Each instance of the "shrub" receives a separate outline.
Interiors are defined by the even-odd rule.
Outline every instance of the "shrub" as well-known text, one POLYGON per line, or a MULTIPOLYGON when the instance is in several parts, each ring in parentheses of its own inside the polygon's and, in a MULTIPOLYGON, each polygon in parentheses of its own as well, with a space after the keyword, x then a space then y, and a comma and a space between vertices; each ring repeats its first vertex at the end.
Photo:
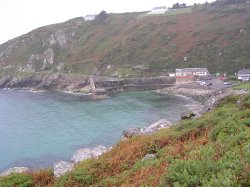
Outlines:
POLYGON ((0 186, 3 187, 11 187, 15 186, 22 187, 31 187, 33 184, 32 177, 30 175, 26 174, 14 174, 14 173, 6 177, 0 178, 0 186))
POLYGON ((209 161, 200 161, 190 160, 186 161, 182 160, 179 160, 169 167, 164 183, 170 184, 190 186, 199 186, 205 183, 206 182, 210 181, 214 174, 218 173, 219 171, 223 169, 223 164, 219 163, 220 162, 216 163, 209 161))

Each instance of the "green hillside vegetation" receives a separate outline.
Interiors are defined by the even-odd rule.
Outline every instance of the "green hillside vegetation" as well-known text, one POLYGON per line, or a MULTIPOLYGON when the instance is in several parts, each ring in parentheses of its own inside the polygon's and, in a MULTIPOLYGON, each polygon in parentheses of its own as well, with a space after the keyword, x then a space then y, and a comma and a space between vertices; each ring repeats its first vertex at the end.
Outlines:
POLYGON ((246 90, 250 90, 250 83, 248 82, 241 82, 237 84, 233 87, 233 89, 238 90, 242 89, 246 90))
POLYGON ((43 69, 43 60, 39 59, 32 62, 36 71, 50 71, 55 72, 59 71, 57 66, 62 64, 61 72, 70 73, 105 75, 111 76, 115 74, 123 76, 134 77, 164 75, 172 71, 176 68, 187 67, 207 67, 213 73, 219 72, 223 73, 234 74, 238 69, 250 67, 250 3, 240 3, 242 4, 217 5, 205 4, 169 11, 163 15, 149 15, 141 13, 105 14, 102 20, 98 18, 94 21, 86 21, 82 18, 76 18, 63 23, 51 25, 39 28, 27 34, 11 40, 4 44, 0 45, 0 61, 1 67, 12 66, 19 70, 26 66, 32 54, 43 54, 47 49, 52 48, 54 55, 54 60, 53 64, 49 64, 43 69), (66 37, 66 43, 58 44, 53 44, 52 33, 55 38, 66 37), (184 61, 184 57, 187 57, 187 61, 184 61))
POLYGON ((222 101, 218 107, 198 119, 194 119, 181 121, 178 125, 168 129, 162 130, 150 136, 138 136, 125 141, 120 142, 109 151, 97 159, 89 159, 78 164, 74 170, 58 179, 54 180, 52 173, 48 170, 36 172, 31 174, 13 174, 7 177, 0 178, 0 186, 79 186, 250 186, 250 95, 244 96, 232 96, 222 101), (147 154, 155 154, 156 158, 149 159, 144 161, 141 159, 147 154))

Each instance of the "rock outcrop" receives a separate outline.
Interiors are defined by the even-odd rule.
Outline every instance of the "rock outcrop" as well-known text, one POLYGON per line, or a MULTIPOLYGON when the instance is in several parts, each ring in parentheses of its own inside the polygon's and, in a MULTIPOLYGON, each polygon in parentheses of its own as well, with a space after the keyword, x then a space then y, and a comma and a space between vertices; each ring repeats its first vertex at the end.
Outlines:
POLYGON ((100 146, 97 146, 91 149, 92 148, 86 148, 80 149, 75 152, 71 158, 71 161, 74 161, 72 162, 77 163, 90 158, 95 158, 101 155, 107 151, 107 148, 102 145, 98 145, 100 146))
POLYGON ((145 155, 142 159, 142 161, 145 161, 156 158, 156 155, 154 154, 149 154, 145 155))
POLYGON ((6 76, 1 77, 0 82, 0 88, 5 88, 8 83, 12 80, 12 76, 10 75, 4 75, 6 76))
POLYGON ((189 119, 195 116, 196 115, 192 112, 194 111, 186 111, 188 112, 183 112, 181 115, 181 119, 189 119))
POLYGON ((74 167, 74 165, 75 164, 64 161, 59 161, 55 163, 54 164, 53 168, 54 172, 54 176, 57 177, 59 177, 63 175, 68 172, 72 171, 74 167))
POLYGON ((134 136, 141 135, 146 135, 151 134, 161 129, 171 127, 169 126, 173 126, 172 125, 169 121, 165 119, 162 119, 158 121, 159 122, 154 123, 151 125, 147 127, 143 128, 130 128, 126 130, 123 131, 123 134, 121 140, 125 140, 134 136))
POLYGON ((122 139, 122 140, 133 137, 133 136, 140 135, 142 133, 143 129, 142 128, 138 128, 134 127, 136 128, 130 128, 126 130, 124 130, 122 134, 123 134, 122 139))
POLYGON ((11 168, 1 173, 0 176, 6 176, 11 174, 12 173, 21 173, 28 172, 30 169, 27 167, 14 167, 12 168, 11 168))
POLYGON ((196 118, 200 117, 203 113, 204 114, 210 110, 211 110, 217 106, 220 102, 223 99, 233 94, 237 94, 237 93, 231 90, 226 89, 220 90, 213 93, 214 94, 206 98, 206 101, 202 104, 204 105, 199 105, 201 106, 190 111, 186 112, 181 115, 181 119, 188 119, 193 117, 196 118))
POLYGON ((169 122, 169 121, 165 119, 162 119, 158 121, 159 122, 154 123, 148 127, 144 128, 142 132, 142 134, 151 134, 155 132, 161 130, 159 129, 167 128, 173 125, 169 122))

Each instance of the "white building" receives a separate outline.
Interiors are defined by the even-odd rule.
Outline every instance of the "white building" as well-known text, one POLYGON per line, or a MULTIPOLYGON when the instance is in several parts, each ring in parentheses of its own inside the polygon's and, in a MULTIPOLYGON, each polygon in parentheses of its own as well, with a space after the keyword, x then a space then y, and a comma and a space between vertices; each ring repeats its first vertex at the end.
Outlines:
POLYGON ((239 70, 238 73, 238 79, 244 81, 249 81, 250 79, 250 69, 242 69, 244 70, 239 70))
POLYGON ((96 16, 97 15, 87 15, 84 17, 85 21, 91 21, 95 20, 96 16))
POLYGON ((157 7, 153 8, 150 12, 147 13, 149 14, 165 14, 167 12, 168 8, 165 6, 160 6, 162 7, 157 7))
POLYGON ((171 77, 175 77, 177 75, 174 73, 169 73, 170 78, 171 77))
POLYGON ((208 69, 206 68, 184 68, 182 69, 176 69, 176 76, 179 77, 197 76, 208 76, 209 74, 208 69))
POLYGON ((210 73, 209 73, 207 68, 185 68, 181 69, 176 69, 176 82, 177 84, 181 83, 185 83, 197 81, 200 78, 210 76, 210 73))

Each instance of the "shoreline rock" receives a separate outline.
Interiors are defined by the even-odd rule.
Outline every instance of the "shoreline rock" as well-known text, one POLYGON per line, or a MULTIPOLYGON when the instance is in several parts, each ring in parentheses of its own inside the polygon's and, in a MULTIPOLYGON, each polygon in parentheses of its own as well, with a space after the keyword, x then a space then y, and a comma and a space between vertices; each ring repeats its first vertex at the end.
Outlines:
POLYGON ((6 170, 0 174, 0 177, 3 177, 11 174, 12 173, 20 173, 18 174, 28 172, 31 170, 27 167, 12 167, 14 168, 10 168, 6 170))
POLYGON ((141 161, 144 161, 142 162, 149 160, 157 158, 156 157, 156 155, 154 154, 148 154, 144 156, 141 161))
POLYGON ((122 141, 125 140, 126 140, 134 136, 141 135, 148 135, 160 130, 160 129, 167 128, 168 128, 173 125, 173 124, 169 122, 169 121, 165 119, 162 119, 154 123, 147 127, 143 128, 136 128, 138 127, 130 128, 128 129, 123 131, 121 139, 122 141))
POLYGON ((76 151, 71 158, 71 161, 75 162, 73 163, 78 163, 84 160, 91 158, 96 158, 98 157, 107 151, 107 148, 105 146, 101 145, 97 146, 93 148, 83 148, 76 151))
POLYGON ((190 88, 178 86, 176 85, 177 86, 161 89, 162 90, 157 90, 156 93, 161 94, 167 94, 183 96, 191 98, 200 102, 204 102, 206 99, 207 98, 211 96, 217 92, 218 92, 218 90, 205 88, 190 88))
POLYGON ((74 93, 92 93, 93 97, 90 99, 107 99, 109 95, 126 91, 152 90, 166 87, 174 85, 176 79, 166 76, 159 77, 137 78, 124 78, 126 79, 118 78, 99 76, 75 75, 71 74, 59 73, 30 72, 26 72, 18 73, 15 75, 7 74, 0 76, 0 88, 13 88, 38 90, 53 91, 67 92, 74 93), (92 84, 90 83, 92 79, 92 84))
POLYGON ((53 167, 54 175, 55 177, 59 177, 63 175, 68 172, 72 171, 74 169, 74 165, 75 164, 64 161, 59 161, 55 163, 54 163, 53 167))
POLYGON ((91 158, 96 158, 98 157, 107 151, 107 149, 105 146, 101 145, 100 145, 93 148, 83 148, 76 151, 71 158, 71 162, 63 161, 58 161, 53 164, 53 168, 54 174, 55 177, 59 177, 63 175, 68 172, 72 171, 74 168, 75 164, 76 164, 84 160, 91 158))

